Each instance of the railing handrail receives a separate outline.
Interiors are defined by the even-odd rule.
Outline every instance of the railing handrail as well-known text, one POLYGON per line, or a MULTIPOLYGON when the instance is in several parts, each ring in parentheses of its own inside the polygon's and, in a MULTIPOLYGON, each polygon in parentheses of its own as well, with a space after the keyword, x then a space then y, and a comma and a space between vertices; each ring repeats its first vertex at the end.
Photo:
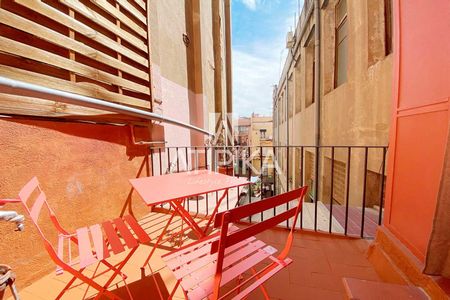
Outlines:
POLYGON ((314 145, 270 145, 272 146, 266 145, 244 145, 222 146, 214 146, 202 145, 200 146, 174 146, 156 147, 152 146, 151 148, 156 149, 163 149, 190 148, 194 149, 209 148, 221 149, 226 148, 257 148, 261 147, 266 148, 302 148, 300 147, 307 148, 349 148, 347 147, 356 148, 377 148, 379 149, 384 148, 388 148, 388 145, 318 145, 320 146, 314 145))

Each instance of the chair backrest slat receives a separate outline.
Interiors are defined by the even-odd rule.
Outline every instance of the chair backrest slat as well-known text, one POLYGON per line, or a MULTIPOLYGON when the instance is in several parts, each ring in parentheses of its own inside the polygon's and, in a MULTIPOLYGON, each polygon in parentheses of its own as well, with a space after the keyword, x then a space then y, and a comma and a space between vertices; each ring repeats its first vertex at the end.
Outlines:
MULTIPOLYGON (((237 231, 227 236, 224 245, 225 249, 243 240, 265 231, 265 230, 275 226, 292 217, 294 217, 298 207, 294 207, 263 222, 256 223, 248 228, 237 231)), ((218 250, 219 242, 217 241, 212 244, 211 249, 211 254, 215 254, 218 250)))
POLYGON ((30 216, 35 223, 37 223, 41 209, 45 202, 46 205, 46 197, 43 191, 42 193, 42 190, 36 199, 30 211, 30 216))
POLYGON ((25 204, 33 192, 39 187, 39 183, 36 177, 33 177, 21 190, 19 193, 19 197, 21 201, 25 204))
MULTIPOLYGON (((235 208, 228 211, 230 219, 230 222, 236 222, 242 219, 250 216, 270 209, 281 205, 291 201, 299 198, 302 192, 302 188, 294 190, 275 196, 267 198, 261 201, 259 201, 235 208)), ((222 216, 225 212, 217 213, 213 227, 218 228, 222 226, 221 222, 222 216)))
POLYGON ((237 222, 244 218, 267 210, 290 202, 297 199, 298 203, 295 207, 274 216, 263 221, 253 224, 248 227, 232 233, 223 237, 219 240, 212 243, 211 250, 211 254, 218 252, 220 246, 226 248, 231 246, 249 237, 253 236, 277 225, 284 221, 297 216, 302 206, 303 197, 306 193, 307 187, 304 187, 279 195, 272 197, 253 203, 245 205, 220 213, 216 216, 215 223, 215 227, 222 227, 222 231, 230 223, 237 222))
POLYGON ((57 255, 54 247, 46 237, 39 224, 38 220, 44 206, 47 208, 49 214, 50 220, 58 232, 62 233, 66 233, 62 228, 48 203, 45 194, 40 187, 38 179, 34 176, 21 190, 19 193, 19 198, 29 215, 33 223, 36 227, 39 233, 43 239, 48 251, 52 250, 51 257, 57 259, 57 255), (31 198, 35 199, 34 204, 31 198), (36 197, 33 195, 36 194, 36 197))

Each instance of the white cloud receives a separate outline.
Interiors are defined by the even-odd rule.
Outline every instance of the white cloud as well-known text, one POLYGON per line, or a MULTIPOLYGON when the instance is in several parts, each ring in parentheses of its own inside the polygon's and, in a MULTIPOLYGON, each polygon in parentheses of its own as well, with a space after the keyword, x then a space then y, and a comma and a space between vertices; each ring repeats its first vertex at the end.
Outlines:
POLYGON ((255 10, 256 9, 257 1, 258 0, 241 0, 244 5, 251 10, 255 10))
POLYGON ((248 116, 253 112, 266 115, 272 115, 272 99, 273 85, 279 82, 280 61, 284 61, 284 54, 280 50, 280 41, 270 43, 256 44, 249 47, 233 49, 233 83, 234 114, 237 116, 248 116))
POLYGON ((303 0, 290 0, 287 8, 280 10, 279 3, 287 4, 279 0, 238 0, 245 4, 249 10, 259 10, 256 12, 248 12, 250 15, 257 16, 255 21, 259 21, 259 28, 255 28, 253 25, 244 27, 239 19, 234 21, 233 26, 240 27, 241 33, 250 30, 251 35, 246 32, 245 38, 240 37, 239 41, 233 43, 233 57, 232 61, 233 73, 233 109, 235 117, 240 116, 248 116, 253 112, 266 115, 272 115, 272 96, 274 84, 278 84, 281 71, 284 65, 287 54, 285 47, 285 40, 286 34, 290 27, 295 27, 294 22, 294 14, 303 3, 303 0), (263 28, 271 29, 266 31, 263 28))

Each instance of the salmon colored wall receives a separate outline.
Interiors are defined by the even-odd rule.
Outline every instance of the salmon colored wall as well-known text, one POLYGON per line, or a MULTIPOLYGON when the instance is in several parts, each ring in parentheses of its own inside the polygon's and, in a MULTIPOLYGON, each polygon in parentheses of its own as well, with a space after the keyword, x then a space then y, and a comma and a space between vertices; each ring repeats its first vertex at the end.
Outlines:
POLYGON ((394 5, 394 71, 392 125, 390 136, 388 175, 384 225, 400 240, 406 245, 413 254, 422 261, 424 260, 431 231, 443 164, 449 125, 450 87, 450 40, 448 36, 450 17, 450 2, 446 0, 429 1, 425 0, 410 1, 406 0, 395 0, 394 5))
MULTIPOLYGON (((128 127, 61 122, 39 121, 12 119, 0 119, 0 197, 7 198, 16 197, 21 187, 35 175, 38 177, 51 205, 63 225, 69 231, 81 226, 93 224, 119 216, 122 211, 133 212, 138 218, 148 211, 136 194, 130 194, 131 188, 128 179, 150 174, 150 164, 146 163, 147 158, 145 148, 132 146, 128 127)), ((24 232, 15 232, 13 224, 0 223, 0 262, 11 265, 17 274, 19 287, 25 286, 45 274, 54 271, 54 265, 49 259, 33 225, 27 221, 24 232)), ((7 205, 2 209, 23 211, 20 205, 7 205)), ((56 242, 56 235, 51 238, 56 242)), ((47 222, 45 228, 49 229, 47 222)))

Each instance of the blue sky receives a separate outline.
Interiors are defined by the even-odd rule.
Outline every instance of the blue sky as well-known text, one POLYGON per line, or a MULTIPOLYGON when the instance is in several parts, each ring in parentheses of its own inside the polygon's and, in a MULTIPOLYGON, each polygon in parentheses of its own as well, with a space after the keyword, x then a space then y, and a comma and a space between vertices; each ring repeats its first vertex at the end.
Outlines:
MULTIPOLYGON (((232 43, 233 55, 232 59, 233 75, 233 99, 234 105, 233 109, 235 117, 240 116, 248 116, 253 112, 268 115, 272 115, 272 95, 273 85, 278 83, 280 72, 286 56, 285 39, 287 31, 294 27, 294 14, 298 14, 299 0, 232 0, 232 43)), ((304 0, 300 0, 301 7, 304 0)))

